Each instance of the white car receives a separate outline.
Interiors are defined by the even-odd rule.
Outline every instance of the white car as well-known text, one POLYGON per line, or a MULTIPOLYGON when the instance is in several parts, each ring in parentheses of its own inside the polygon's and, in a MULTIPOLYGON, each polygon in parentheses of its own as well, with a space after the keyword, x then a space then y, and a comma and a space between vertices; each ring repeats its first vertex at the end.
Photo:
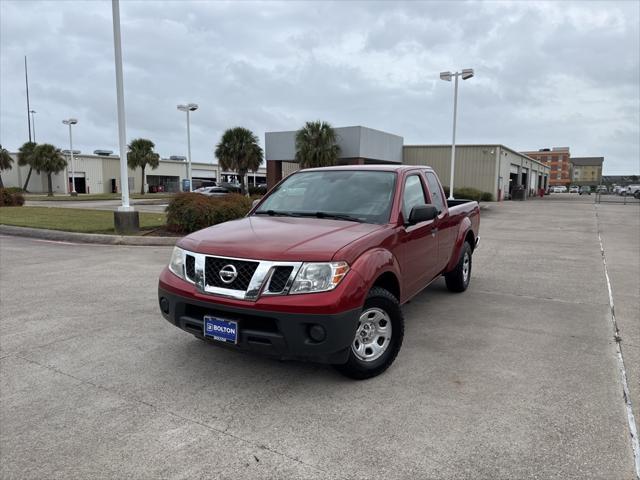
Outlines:
POLYGON ((571 186, 569 189, 569 193, 579 193, 579 187, 577 186, 571 186))
POLYGON ((555 193, 566 193, 567 191, 567 187, 565 186, 556 186, 552 187, 552 192, 555 193))
POLYGON ((213 197, 227 196, 230 192, 226 188, 217 186, 211 187, 205 187, 197 190, 196 192, 206 196, 213 197))

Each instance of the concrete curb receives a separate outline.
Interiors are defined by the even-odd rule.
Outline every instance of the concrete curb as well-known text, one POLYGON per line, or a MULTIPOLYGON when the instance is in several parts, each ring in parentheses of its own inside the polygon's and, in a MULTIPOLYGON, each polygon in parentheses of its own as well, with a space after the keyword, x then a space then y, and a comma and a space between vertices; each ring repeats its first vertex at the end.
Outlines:
POLYGON ((179 237, 128 236, 101 234, 90 234, 61 231, 4 225, 0 225, 0 234, 66 242, 112 245, 156 246, 174 246, 179 237))

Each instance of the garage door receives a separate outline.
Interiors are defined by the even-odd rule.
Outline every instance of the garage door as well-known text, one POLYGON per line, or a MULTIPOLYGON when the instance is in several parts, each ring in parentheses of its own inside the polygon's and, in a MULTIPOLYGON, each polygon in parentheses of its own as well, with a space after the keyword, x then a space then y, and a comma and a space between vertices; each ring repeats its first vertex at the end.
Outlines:
POLYGON ((214 170, 194 169, 192 171, 192 177, 203 178, 208 178, 215 179, 216 175, 216 173, 214 170))

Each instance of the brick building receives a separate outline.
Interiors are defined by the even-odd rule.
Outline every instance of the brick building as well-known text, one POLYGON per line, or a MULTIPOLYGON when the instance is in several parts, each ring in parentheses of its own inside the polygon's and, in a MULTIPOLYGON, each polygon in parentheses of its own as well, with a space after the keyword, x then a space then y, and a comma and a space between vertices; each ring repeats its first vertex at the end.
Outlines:
POLYGON ((572 183, 571 178, 571 164, 570 151, 569 147, 554 147, 552 148, 544 148, 537 151, 527 151, 522 153, 550 167, 549 186, 564 186, 568 187, 572 183))

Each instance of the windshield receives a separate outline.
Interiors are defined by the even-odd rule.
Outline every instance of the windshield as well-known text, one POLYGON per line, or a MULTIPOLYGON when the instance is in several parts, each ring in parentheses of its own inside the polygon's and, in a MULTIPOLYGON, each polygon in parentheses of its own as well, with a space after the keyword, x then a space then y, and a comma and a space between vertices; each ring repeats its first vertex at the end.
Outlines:
POLYGON ((334 218, 371 223, 388 223, 392 203, 396 176, 394 172, 355 170, 297 172, 289 177, 273 191, 254 214, 305 216, 316 216, 320 218, 334 218))

